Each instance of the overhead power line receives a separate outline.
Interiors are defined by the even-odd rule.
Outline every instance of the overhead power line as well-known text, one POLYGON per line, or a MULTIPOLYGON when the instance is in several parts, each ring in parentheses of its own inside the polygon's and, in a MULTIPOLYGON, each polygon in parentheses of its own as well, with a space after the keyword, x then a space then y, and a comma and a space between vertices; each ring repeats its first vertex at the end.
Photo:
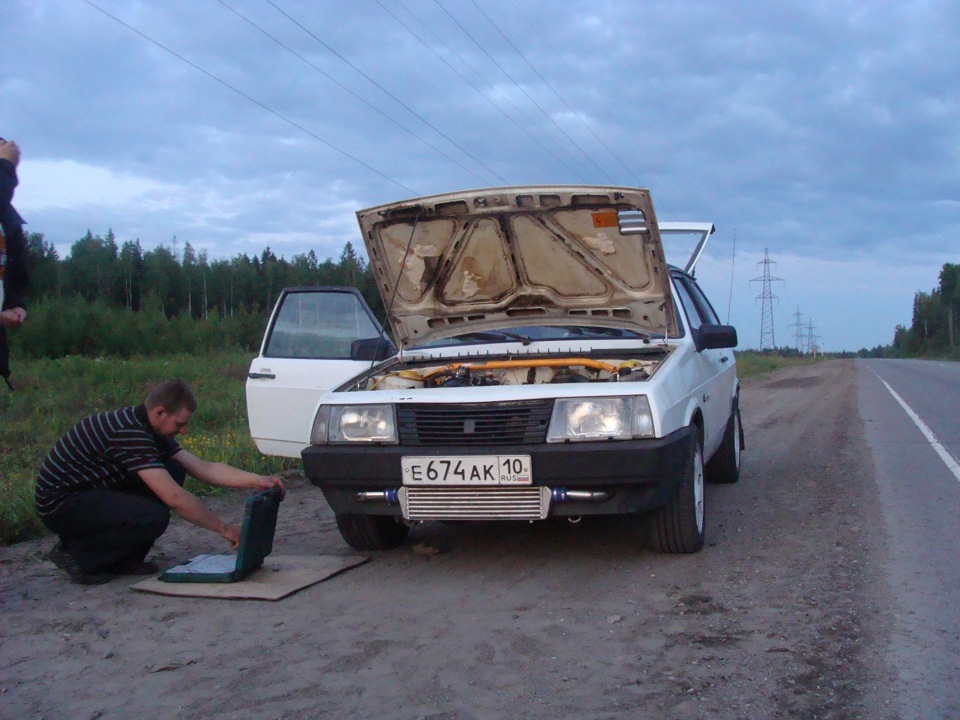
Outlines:
POLYGON ((217 0, 221 5, 293 55, 336 85, 366 105, 378 114, 413 137, 417 140, 484 183, 489 183, 488 179, 483 177, 411 130, 342 83, 319 67, 314 64, 231 6, 223 0, 217 0))
MULTIPOLYGON (((392 11, 380 0, 376 0, 378 5, 427 49, 431 52, 453 72, 472 88, 475 92, 549 155, 562 165, 578 179, 585 182, 584 176, 575 168, 571 166, 550 147, 545 144, 528 129, 518 122, 496 103, 473 82, 456 68, 433 47, 392 11)), ((401 2, 397 2, 412 17, 440 44, 456 58, 480 77, 483 76, 426 25, 409 9, 401 2)), ((520 115, 532 123, 524 113, 495 87, 490 88, 520 115)))
POLYGON ((479 49, 513 84, 546 119, 609 181, 613 183, 612 179, 592 158, 546 111, 522 86, 473 36, 438 0, 434 0, 435 3, 479 49))
MULTIPOLYGON (((474 6, 500 35, 504 40, 543 83, 571 113, 597 142, 628 172, 632 174, 630 170, 614 151, 595 133, 588 123, 584 121, 582 117, 538 70, 528 59, 522 51, 517 47, 497 24, 480 6, 475 0, 470 0, 474 6)), ((600 170, 599 165, 591 159, 592 163, 600 170)))
MULTIPOLYGON (((643 187, 644 183, 630 167, 625 164, 616 153, 613 152, 589 127, 581 118, 581 121, 591 132, 601 145, 607 149, 614 157, 617 161, 637 183, 643 187)), ((507 0, 513 9, 515 14, 519 17, 523 19, 529 29, 530 36, 535 35, 539 28, 532 23, 530 19, 525 15, 513 0, 507 0)), ((602 96, 596 100, 596 105, 613 124, 618 128, 614 114, 602 101, 602 96)), ((569 76, 574 76, 575 74, 571 67, 559 53, 553 50, 553 55, 556 59, 559 65, 565 68, 569 76)), ((658 214, 662 217, 666 215, 675 215, 675 213, 662 202, 658 202, 657 206, 659 210, 658 214)), ((526 63, 530 64, 522 54, 521 55, 526 63)), ((566 103, 561 96, 561 100, 566 106, 566 103)), ((553 88, 547 83, 548 87, 553 91, 553 88)), ((539 72, 537 75, 543 79, 539 72)), ((549 48, 549 43, 544 45, 549 48)), ((560 95, 554 90, 554 94, 560 95)))
POLYGON ((451 139, 445 133, 430 122, 354 64, 285 11, 274 3, 273 0, 264 0, 271 6, 315 40, 326 49, 413 115, 426 125, 432 129, 499 180, 504 185, 509 185, 507 181, 478 158, 451 139))
POLYGON ((254 104, 288 124, 318 141, 340 154, 395 185, 414 195, 419 193, 328 141, 291 119, 210 72, 110 13, 89 0, 82 0, 87 4, 164 51, 254 104))
MULTIPOLYGON (((631 175, 638 184, 642 186, 644 183, 629 166, 624 163, 603 141, 597 138, 602 145, 607 148, 624 169, 631 175)), ((539 30, 512 0, 508 0, 517 16, 523 19, 532 34, 539 30)), ((559 53, 553 53, 559 64, 565 68, 569 75, 573 76, 574 73, 569 64, 559 53)), ((598 106, 615 126, 617 125, 614 114, 607 106, 600 102, 598 106)))

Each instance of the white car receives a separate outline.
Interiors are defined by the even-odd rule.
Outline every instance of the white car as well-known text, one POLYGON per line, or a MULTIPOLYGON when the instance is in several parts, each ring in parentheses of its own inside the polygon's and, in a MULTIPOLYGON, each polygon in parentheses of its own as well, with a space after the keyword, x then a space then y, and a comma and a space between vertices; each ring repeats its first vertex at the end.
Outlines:
POLYGON ((361 296, 354 288, 291 288, 280 296, 246 386, 251 433, 263 453, 302 457, 306 476, 324 492, 345 542, 358 550, 385 549, 402 544, 411 524, 431 520, 543 520, 549 517, 631 513, 648 515, 653 546, 664 552, 696 552, 704 545, 704 481, 736 482, 743 445, 735 361, 736 330, 720 322, 693 277, 696 261, 714 227, 708 223, 657 223, 648 190, 622 187, 545 186, 484 189, 414 199, 359 211, 359 222, 396 345, 383 332, 361 296), (684 270, 666 265, 660 234, 697 233, 701 241, 684 270))

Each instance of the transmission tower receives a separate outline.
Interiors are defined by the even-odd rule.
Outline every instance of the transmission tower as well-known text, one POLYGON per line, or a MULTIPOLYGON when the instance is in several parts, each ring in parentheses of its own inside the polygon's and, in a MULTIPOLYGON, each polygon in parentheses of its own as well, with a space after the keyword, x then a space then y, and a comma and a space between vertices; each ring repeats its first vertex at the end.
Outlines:
POLYGON ((816 354, 820 348, 818 342, 822 337, 814 334, 813 331, 815 328, 812 323, 812 319, 810 319, 806 328, 807 332, 806 349, 808 353, 816 354))
POLYGON ((772 291, 772 282, 783 282, 783 278, 771 276, 771 265, 775 268, 776 263, 769 259, 768 251, 765 247, 764 260, 756 264, 763 267, 763 273, 761 277, 755 278, 749 282, 762 282, 761 294, 755 298, 761 301, 762 310, 761 315, 760 349, 776 349, 774 326, 773 309, 773 300, 779 299, 772 291))
POLYGON ((795 347, 798 352, 802 352, 802 347, 804 326, 801 320, 802 316, 799 310, 799 306, 797 306, 797 310, 793 315, 795 322, 788 327, 795 328, 795 347))

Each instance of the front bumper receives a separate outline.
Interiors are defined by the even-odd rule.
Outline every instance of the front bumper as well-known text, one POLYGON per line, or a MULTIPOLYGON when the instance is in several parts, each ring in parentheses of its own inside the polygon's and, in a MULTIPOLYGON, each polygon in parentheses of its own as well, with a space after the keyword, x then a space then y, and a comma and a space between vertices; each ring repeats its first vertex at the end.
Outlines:
MULTIPOLYGON (((573 516, 643 512, 664 504, 677 490, 694 436, 693 431, 687 426, 663 438, 624 441, 500 446, 479 451, 476 447, 446 446, 441 448, 390 446, 311 446, 301 451, 305 472, 312 483, 320 488, 334 512, 404 516, 396 494, 403 486, 401 478, 401 458, 405 455, 431 456, 499 454, 531 455, 532 488, 550 488, 547 514, 551 516, 573 516)), ((430 488, 434 493, 445 488, 430 488)))

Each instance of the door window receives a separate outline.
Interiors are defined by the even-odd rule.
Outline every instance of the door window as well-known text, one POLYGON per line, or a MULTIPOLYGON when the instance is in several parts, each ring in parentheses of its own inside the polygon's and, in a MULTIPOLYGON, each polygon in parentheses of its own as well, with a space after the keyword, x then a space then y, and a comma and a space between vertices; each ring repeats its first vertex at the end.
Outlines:
POLYGON ((691 328, 695 330, 705 323, 719 325, 719 319, 706 297, 695 282, 685 277, 675 276, 675 284, 691 328))
POLYGON ((695 301, 691 296, 688 288, 681 278, 675 277, 675 286, 689 326, 693 330, 698 329, 703 322, 695 301))
POLYGON ((294 291, 286 293, 263 352, 263 357, 330 359, 351 359, 351 343, 356 339, 375 338, 380 335, 380 327, 366 307, 358 292, 314 291, 294 291))
POLYGON ((689 281, 689 290, 700 309, 701 314, 705 322, 712 324, 721 324, 719 318, 697 283, 693 281, 689 281))

